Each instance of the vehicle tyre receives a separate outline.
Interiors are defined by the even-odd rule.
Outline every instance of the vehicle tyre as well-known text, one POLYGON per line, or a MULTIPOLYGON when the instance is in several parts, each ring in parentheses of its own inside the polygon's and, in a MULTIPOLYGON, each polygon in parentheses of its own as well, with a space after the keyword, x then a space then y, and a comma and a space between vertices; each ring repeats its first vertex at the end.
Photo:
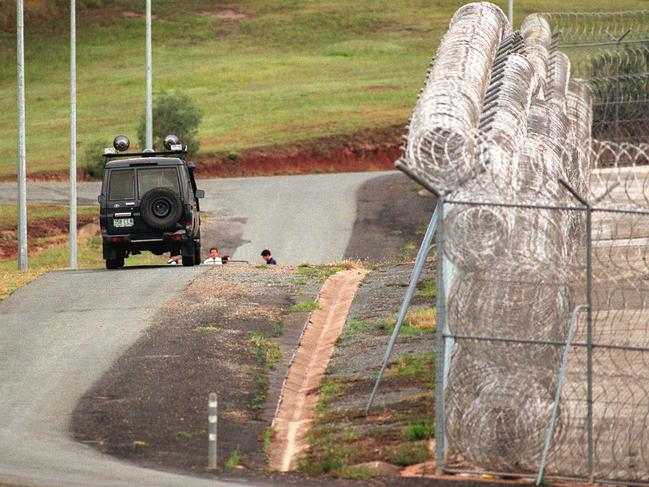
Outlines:
POLYGON ((142 218, 150 227, 161 230, 165 230, 174 226, 179 220, 182 214, 182 203, 178 194, 171 189, 159 187, 160 188, 154 188, 145 193, 141 199, 140 206, 140 210, 142 218))
POLYGON ((201 249, 200 242, 196 242, 194 243, 195 247, 195 254, 194 258, 195 262, 195 265, 199 265, 202 261, 201 258, 201 249))
POLYGON ((122 257, 123 258, 113 259, 106 259, 106 268, 109 269, 118 269, 124 266, 124 258, 122 257))
POLYGON ((195 264, 195 257, 194 255, 188 256, 184 256, 183 254, 182 258, 182 262, 183 266, 194 266, 195 264))

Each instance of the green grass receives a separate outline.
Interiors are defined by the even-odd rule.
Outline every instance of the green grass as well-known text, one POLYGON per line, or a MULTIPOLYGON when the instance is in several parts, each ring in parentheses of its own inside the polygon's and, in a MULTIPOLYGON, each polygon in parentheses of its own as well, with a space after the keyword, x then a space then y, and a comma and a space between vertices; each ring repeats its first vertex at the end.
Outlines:
MULTIPOLYGON (((69 217, 69 207, 64 205, 53 205, 29 204, 27 207, 27 218, 29 223, 33 223, 50 218, 65 217, 69 217)), ((0 204, 0 229, 16 229, 18 222, 18 208, 16 204, 0 204)), ((94 206, 78 206, 77 210, 78 216, 98 216, 99 212, 98 208, 94 206)))
MULTIPOLYGON (((243 0, 230 7, 247 16, 242 20, 221 19, 197 13, 218 8, 211 0, 162 0, 154 3, 153 48, 154 93, 181 88, 206 112, 199 134, 202 155, 219 151, 235 156, 242 148, 300 140, 405 122, 410 114, 429 63, 454 11, 465 2, 459 0, 439 2, 371 0, 351 4, 343 0, 243 0)), ((144 46, 145 24, 143 18, 124 18, 119 14, 126 10, 142 12, 141 0, 116 0, 103 12, 80 13, 78 20, 78 128, 80 151, 97 138, 109 143, 116 134, 125 133, 135 140, 136 128, 145 105, 144 72, 144 46)), ((64 171, 67 165, 69 58, 69 41, 65 11, 48 23, 49 27, 28 26, 26 44, 28 171, 64 171)), ((0 133, 0 152, 13 155, 16 151, 15 32, 11 29, 0 33, 0 133)), ((535 10, 595 11, 647 8, 642 0, 545 1, 516 0, 515 22, 535 10)), ((16 174, 14 156, 0 160, 0 178, 16 174)), ((506 0, 498 0, 497 4, 506 9, 506 0)))
POLYGON ((402 436, 406 439, 412 441, 427 439, 433 438, 435 433, 435 428, 433 422, 418 422, 409 425, 404 428, 402 432, 402 436))
POLYGON ((251 354, 255 357, 259 364, 266 368, 273 369, 282 358, 282 353, 278 344, 272 341, 262 334, 258 333, 254 333, 250 335, 251 354))
POLYGON ((219 327, 213 326, 204 326, 202 327, 198 327, 193 330, 197 332, 204 334, 211 334, 217 331, 219 327))
POLYGON ((182 439, 190 439, 192 436, 192 434, 186 431, 180 431, 176 433, 177 438, 182 439))
POLYGON ((232 470, 236 469, 240 464, 242 457, 241 453, 236 448, 230 455, 225 465, 226 468, 232 470))
POLYGON ((418 289, 417 294, 420 296, 434 298, 436 294, 436 279, 426 279, 419 282, 417 286, 418 289))
POLYGON ((319 304, 314 301, 302 301, 304 302, 297 303, 293 305, 286 310, 289 313, 307 312, 311 312, 319 308, 319 304))
POLYGON ((419 354, 406 354, 400 357, 394 362, 389 365, 386 376, 389 377, 399 377, 406 378, 414 383, 418 383, 425 386, 434 387, 435 371, 435 354, 430 352, 419 354))

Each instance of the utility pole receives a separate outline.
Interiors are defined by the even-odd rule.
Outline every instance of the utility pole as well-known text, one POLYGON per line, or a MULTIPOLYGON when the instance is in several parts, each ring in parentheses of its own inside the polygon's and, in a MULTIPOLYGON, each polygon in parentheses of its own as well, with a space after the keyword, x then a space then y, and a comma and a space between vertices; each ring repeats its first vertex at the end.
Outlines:
POLYGON ((69 221, 70 257, 69 265, 71 269, 77 269, 77 181, 76 177, 77 167, 77 106, 76 93, 77 89, 76 82, 76 0, 71 0, 70 5, 70 76, 71 80, 70 91, 70 172, 69 176, 70 184, 70 189, 69 210, 70 208, 69 221))
POLYGON ((508 18, 510 23, 513 29, 513 23, 514 25, 513 18, 513 0, 508 0, 508 18))
POLYGON ((152 99, 152 69, 151 24, 151 0, 147 0, 146 3, 146 149, 153 149, 153 132, 152 99))
POLYGON ((16 18, 17 22, 17 105, 18 109, 17 122, 18 144, 18 263, 19 270, 26 270, 28 265, 27 258, 27 224, 26 191, 26 155, 25 132, 25 87, 24 64, 24 11, 23 0, 17 0, 17 14, 16 18))

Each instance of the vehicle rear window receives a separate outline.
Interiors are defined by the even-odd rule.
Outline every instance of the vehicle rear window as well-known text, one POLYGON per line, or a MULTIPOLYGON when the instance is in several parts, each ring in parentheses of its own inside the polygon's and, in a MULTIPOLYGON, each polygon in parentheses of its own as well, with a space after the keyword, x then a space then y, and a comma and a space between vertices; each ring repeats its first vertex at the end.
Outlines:
POLYGON ((111 173, 109 185, 109 199, 113 200, 134 199, 135 195, 135 185, 134 170, 126 170, 112 171, 111 173))
POLYGON ((161 187, 171 189, 180 195, 177 171, 175 167, 168 167, 166 168, 154 168, 138 169, 138 189, 140 198, 147 192, 152 189, 161 187))

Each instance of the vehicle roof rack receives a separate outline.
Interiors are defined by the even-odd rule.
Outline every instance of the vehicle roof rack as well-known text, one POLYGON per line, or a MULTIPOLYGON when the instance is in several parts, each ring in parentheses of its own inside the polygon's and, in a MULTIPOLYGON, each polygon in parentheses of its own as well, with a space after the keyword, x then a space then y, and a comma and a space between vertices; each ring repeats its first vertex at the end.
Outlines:
POLYGON ((155 152, 126 153, 104 153, 103 156, 108 159, 122 158, 141 157, 150 157, 173 156, 181 156, 180 158, 184 160, 187 156, 187 149, 173 151, 155 152))

